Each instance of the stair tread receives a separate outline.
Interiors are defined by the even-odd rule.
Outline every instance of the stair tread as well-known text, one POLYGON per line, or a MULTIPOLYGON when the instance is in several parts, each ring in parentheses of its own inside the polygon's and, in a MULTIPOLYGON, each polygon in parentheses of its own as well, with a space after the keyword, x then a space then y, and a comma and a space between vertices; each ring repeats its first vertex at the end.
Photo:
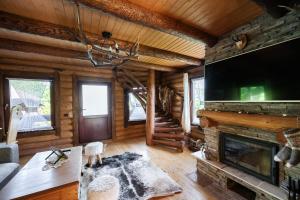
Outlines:
POLYGON ((184 130, 180 127, 155 127, 155 132, 170 132, 181 131, 184 130))
POLYGON ((176 134, 160 133, 154 133, 153 136, 155 139, 160 139, 158 138, 165 139, 163 138, 168 139, 183 140, 184 140, 184 137, 186 137, 182 134, 176 134))
POLYGON ((180 126, 177 124, 155 124, 155 127, 161 127, 172 128, 176 128, 180 126))
POLYGON ((167 146, 182 147, 182 145, 183 145, 181 141, 176 141, 166 140, 154 139, 152 140, 154 144, 162 144, 167 146))

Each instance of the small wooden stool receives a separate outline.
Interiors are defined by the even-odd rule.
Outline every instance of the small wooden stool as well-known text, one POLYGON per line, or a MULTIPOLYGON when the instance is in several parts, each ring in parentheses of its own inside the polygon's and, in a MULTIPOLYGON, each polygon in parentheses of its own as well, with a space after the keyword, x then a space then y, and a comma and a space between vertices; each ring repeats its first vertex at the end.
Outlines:
POLYGON ((88 200, 118 200, 119 196, 120 185, 118 179, 112 176, 108 175, 103 175, 105 176, 98 177, 93 180, 88 186, 88 200))
POLYGON ((93 157, 96 156, 96 166, 102 164, 102 159, 101 154, 102 154, 104 149, 103 148, 103 143, 101 142, 94 142, 87 144, 85 147, 85 155, 89 156, 88 157, 88 162, 86 166, 89 167, 93 166, 92 165, 93 157))

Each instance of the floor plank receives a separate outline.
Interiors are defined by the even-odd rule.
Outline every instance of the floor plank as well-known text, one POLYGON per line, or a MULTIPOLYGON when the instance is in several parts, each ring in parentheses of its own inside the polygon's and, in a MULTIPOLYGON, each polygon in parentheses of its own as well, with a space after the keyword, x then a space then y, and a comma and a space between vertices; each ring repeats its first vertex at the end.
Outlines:
MULTIPOLYGON (((238 199, 233 197, 228 194, 223 192, 213 185, 204 186, 199 185, 196 181, 196 159, 191 156, 191 152, 186 148, 184 149, 183 153, 181 153, 156 146, 146 146, 144 138, 137 138, 118 142, 114 142, 108 143, 104 157, 120 154, 127 152, 134 152, 142 155, 149 159, 157 166, 167 173, 183 188, 183 192, 172 196, 157 198, 154 200, 215 200, 238 199)), ((25 157, 21 159, 21 163, 25 163, 29 158, 25 157)))

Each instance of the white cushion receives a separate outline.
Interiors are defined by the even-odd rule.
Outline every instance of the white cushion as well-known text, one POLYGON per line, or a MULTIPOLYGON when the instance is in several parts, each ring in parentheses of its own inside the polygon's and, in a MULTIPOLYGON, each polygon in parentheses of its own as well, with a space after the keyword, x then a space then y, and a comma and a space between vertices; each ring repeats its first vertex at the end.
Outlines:
POLYGON ((118 179, 112 176, 108 175, 105 175, 103 176, 95 178, 89 185, 88 188, 88 200, 118 200, 119 196, 120 185, 118 179))
POLYGON ((95 156, 95 155, 103 153, 103 143, 101 142, 94 142, 87 144, 85 147, 85 155, 91 156, 95 156))

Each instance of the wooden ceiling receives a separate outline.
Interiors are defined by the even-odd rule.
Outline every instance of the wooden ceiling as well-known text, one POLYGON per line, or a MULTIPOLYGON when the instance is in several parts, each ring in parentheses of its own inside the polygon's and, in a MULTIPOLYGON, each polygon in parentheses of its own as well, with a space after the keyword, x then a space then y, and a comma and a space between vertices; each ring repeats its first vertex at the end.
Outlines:
MULTIPOLYGON (((218 37, 236 28, 237 27, 250 21, 262 13, 262 9, 250 0, 128 0, 147 9, 175 19, 184 23, 202 30, 214 36, 218 37)), ((108 31, 112 33, 113 38, 133 42, 139 37, 141 44, 148 46, 170 51, 200 59, 204 58, 205 54, 205 45, 200 42, 191 42, 179 37, 158 31, 151 28, 136 24, 85 6, 81 6, 80 11, 82 18, 84 31, 100 35, 102 31, 108 31)), ((68 0, 0 0, 0 10, 10 13, 63 26, 75 27, 75 5, 72 1, 68 0)), ((186 66, 186 63, 147 56, 140 56, 139 60, 145 62, 173 67, 179 67, 186 66)))

